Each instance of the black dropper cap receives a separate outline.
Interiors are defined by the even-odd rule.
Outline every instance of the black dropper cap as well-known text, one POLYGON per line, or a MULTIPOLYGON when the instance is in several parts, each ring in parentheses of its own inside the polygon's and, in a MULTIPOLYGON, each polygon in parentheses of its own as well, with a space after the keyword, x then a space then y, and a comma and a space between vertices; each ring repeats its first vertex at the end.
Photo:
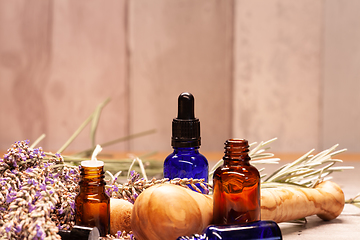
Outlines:
POLYGON ((178 114, 177 118, 174 118, 172 122, 172 147, 198 147, 201 145, 200 128, 200 123, 199 119, 195 118, 194 111, 194 98, 192 94, 187 92, 179 94, 178 101, 178 114))
POLYGON ((87 227, 75 225, 72 229, 71 231, 67 230, 59 230, 58 234, 59 234, 62 240, 75 240, 73 239, 80 240, 97 240, 100 238, 100 234, 98 228, 96 227, 87 227))

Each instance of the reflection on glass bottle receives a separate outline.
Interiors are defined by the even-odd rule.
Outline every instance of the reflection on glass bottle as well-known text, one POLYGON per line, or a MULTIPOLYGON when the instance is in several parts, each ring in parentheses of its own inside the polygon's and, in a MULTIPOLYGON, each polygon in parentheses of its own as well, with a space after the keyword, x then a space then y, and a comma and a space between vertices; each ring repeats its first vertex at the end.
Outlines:
MULTIPOLYGON (((208 161, 199 151, 201 143, 200 130, 200 123, 199 119, 195 118, 194 109, 194 96, 190 93, 181 93, 178 99, 178 114, 177 118, 173 119, 172 126, 172 139, 171 144, 174 150, 170 155, 168 155, 164 162, 164 178, 174 179, 175 178, 184 178, 203 179, 208 183, 208 161)), ((199 187, 205 194, 205 189, 199 187)))
POLYGON ((225 144, 225 154, 223 158, 224 164, 215 171, 213 180, 214 186, 213 194, 214 208, 214 224, 235 224, 256 221, 260 220, 260 176, 258 170, 249 164, 250 158, 248 155, 249 148, 247 140, 237 139, 228 139, 225 144))
POLYGON ((110 228, 110 197, 106 194, 105 189, 106 183, 104 179, 104 175, 103 166, 97 167, 86 167, 82 166, 80 176, 81 174, 81 179, 79 183, 81 189, 75 199, 75 219, 76 225, 88 227, 97 227, 99 231, 101 236, 104 237, 109 234, 110 228))
POLYGON ((203 234, 199 235, 194 235, 189 237, 185 236, 180 237, 176 240, 257 240, 261 239, 268 240, 281 240, 282 236, 281 231, 278 225, 273 221, 256 221, 250 223, 234 225, 214 225, 207 227, 203 234))

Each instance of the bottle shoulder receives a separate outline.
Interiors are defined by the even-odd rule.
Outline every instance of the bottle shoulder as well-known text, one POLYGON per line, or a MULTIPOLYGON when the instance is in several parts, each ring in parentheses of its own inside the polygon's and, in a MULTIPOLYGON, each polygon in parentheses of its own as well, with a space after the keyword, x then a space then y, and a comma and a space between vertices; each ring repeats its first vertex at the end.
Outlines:
POLYGON ((75 202, 79 203, 84 202, 84 203, 86 202, 101 203, 99 202, 105 203, 109 203, 110 201, 110 197, 104 192, 81 192, 75 196, 75 202))
POLYGON ((255 167, 251 165, 244 165, 240 164, 238 165, 223 165, 217 168, 214 173, 214 178, 226 177, 246 177, 244 176, 250 177, 250 176, 257 179, 260 179, 260 174, 256 167, 255 167))
POLYGON ((165 160, 165 161, 176 160, 196 160, 201 161, 208 162, 207 158, 202 154, 198 151, 189 151, 179 150, 175 150, 167 156, 165 160))

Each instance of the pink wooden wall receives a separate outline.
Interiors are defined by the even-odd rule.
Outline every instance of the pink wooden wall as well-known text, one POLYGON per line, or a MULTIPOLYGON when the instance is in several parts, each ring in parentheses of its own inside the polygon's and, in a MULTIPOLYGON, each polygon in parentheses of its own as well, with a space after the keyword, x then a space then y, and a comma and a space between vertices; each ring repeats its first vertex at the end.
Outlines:
MULTIPOLYGON (((48 150, 57 150, 91 113, 99 103, 111 96, 111 101, 103 110, 97 135, 97 142, 102 143, 116 138, 151 129, 158 129, 155 134, 112 146, 110 150, 129 151, 170 151, 171 122, 177 112, 177 96, 185 90, 194 93, 196 116, 201 120, 202 149, 208 151, 222 151, 224 141, 231 137, 247 138, 252 142, 278 137, 272 151, 283 152, 303 152, 314 148, 321 150, 337 143, 353 152, 360 152, 360 82, 358 78, 360 69, 360 2, 353 0, 344 2, 339 0, 316 1, 258 0, 252 1, 238 0, 179 0, 97 1, 93 0, 69 1, 32 1, 20 0, 12 1, 0 0, 0 149, 5 150, 14 141, 25 139, 34 140, 43 133, 47 135, 41 145, 48 150)), ((88 127, 71 146, 69 150, 81 150, 91 146, 88 127)))

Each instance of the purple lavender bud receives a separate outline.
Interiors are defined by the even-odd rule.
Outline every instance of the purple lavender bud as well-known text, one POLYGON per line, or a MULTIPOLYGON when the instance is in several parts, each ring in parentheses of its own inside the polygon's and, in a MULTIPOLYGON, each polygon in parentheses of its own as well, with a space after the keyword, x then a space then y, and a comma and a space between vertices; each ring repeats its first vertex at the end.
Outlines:
POLYGON ((134 199, 136 200, 136 199, 139 195, 135 192, 133 195, 134 199))
POLYGON ((75 209, 75 203, 76 202, 72 201, 69 203, 71 208, 74 209, 75 209))
POLYGON ((29 185, 37 185, 36 181, 33 179, 28 179, 27 182, 29 185))
POLYGON ((10 203, 16 199, 16 195, 14 198, 11 194, 7 194, 6 197, 6 203, 10 203))
POLYGON ((35 208, 36 210, 36 206, 31 203, 28 203, 28 205, 29 213, 31 213, 35 208))
POLYGON ((110 188, 106 188, 106 190, 105 191, 108 196, 111 196, 112 194, 112 189, 110 188))
POLYGON ((45 235, 46 236, 44 231, 43 230, 40 225, 37 224, 36 227, 37 234, 36 235, 37 238, 42 240, 45 239, 45 235))
POLYGON ((40 191, 36 191, 35 196, 36 197, 41 197, 42 196, 40 191))
POLYGON ((58 210, 58 211, 60 215, 64 213, 64 211, 62 207, 58 210))
POLYGON ((5 229, 7 233, 11 231, 12 227, 12 224, 11 224, 7 226, 6 227, 5 229))
POLYGON ((41 184, 40 187, 41 190, 46 191, 46 184, 41 184))
POLYGON ((45 183, 49 182, 50 184, 54 184, 54 180, 50 178, 46 177, 45 179, 45 183))
POLYGON ((17 225, 15 228, 15 232, 18 233, 20 233, 22 229, 22 225, 17 225))
POLYGON ((134 203, 133 199, 132 199, 127 196, 126 195, 127 200, 133 204, 134 204, 134 203))

